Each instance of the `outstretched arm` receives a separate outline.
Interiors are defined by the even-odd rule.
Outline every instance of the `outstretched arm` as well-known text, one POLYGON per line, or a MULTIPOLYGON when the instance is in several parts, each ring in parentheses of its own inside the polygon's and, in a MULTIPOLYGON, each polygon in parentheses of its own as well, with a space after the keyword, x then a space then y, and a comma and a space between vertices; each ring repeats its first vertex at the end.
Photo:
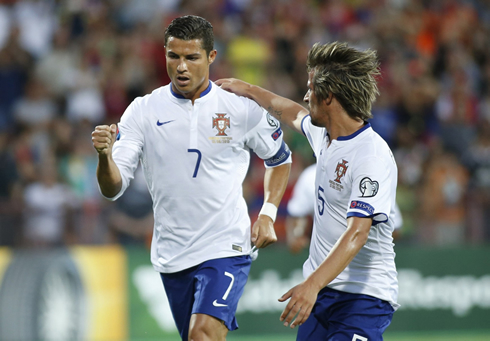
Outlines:
POLYGON ((280 317, 286 327, 288 324, 292 328, 305 322, 309 316, 317 298, 318 292, 331 282, 342 272, 358 253, 365 244, 367 240, 372 223, 372 219, 368 218, 352 217, 347 219, 347 229, 342 235, 336 243, 329 254, 316 270, 304 281, 291 289, 278 300, 283 302, 290 298, 290 300, 280 317), (296 314, 298 315, 295 320, 291 322, 296 314))
POLYGON ((97 178, 102 194, 110 199, 115 196, 120 192, 122 185, 122 180, 120 172, 112 157, 112 148, 116 139, 117 129, 117 125, 113 124, 110 126, 104 125, 95 127, 95 129, 92 133, 92 141, 95 149, 97 150, 98 154, 97 178))
POLYGON ((264 177, 264 205, 262 210, 252 228, 252 243, 258 248, 263 248, 277 241, 277 237, 274 228, 274 223, 277 210, 286 188, 288 182, 291 165, 289 162, 272 168, 267 168, 264 177), (275 212, 271 212, 270 209, 274 210, 275 207, 275 212))
POLYGON ((253 85, 237 79, 228 78, 217 80, 215 83, 225 90, 236 94, 242 96, 252 99, 265 109, 282 123, 286 124, 298 132, 302 134, 301 123, 303 118, 308 114, 308 110, 301 105, 291 100, 280 96, 258 86, 253 85))

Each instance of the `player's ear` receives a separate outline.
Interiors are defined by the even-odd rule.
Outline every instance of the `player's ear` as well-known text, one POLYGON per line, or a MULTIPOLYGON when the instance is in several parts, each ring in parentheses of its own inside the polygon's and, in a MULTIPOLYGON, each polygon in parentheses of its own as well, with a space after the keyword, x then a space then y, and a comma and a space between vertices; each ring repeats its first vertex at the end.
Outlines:
POLYGON ((334 97, 333 93, 331 92, 329 92, 329 93, 326 99, 325 98, 325 102, 328 106, 329 105, 331 104, 334 97))
POLYGON ((208 60, 209 65, 213 63, 215 59, 217 54, 217 50, 213 50, 209 53, 208 60))

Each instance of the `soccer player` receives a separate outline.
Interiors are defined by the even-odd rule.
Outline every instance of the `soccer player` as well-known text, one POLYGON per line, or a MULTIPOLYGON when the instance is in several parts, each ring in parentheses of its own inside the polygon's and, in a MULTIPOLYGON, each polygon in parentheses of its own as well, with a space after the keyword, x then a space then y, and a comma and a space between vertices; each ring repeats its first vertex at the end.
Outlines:
POLYGON ((279 122, 253 101, 224 91, 209 80, 209 68, 216 56, 212 25, 204 19, 196 16, 183 16, 173 20, 165 31, 166 61, 171 84, 158 88, 148 95, 134 100, 122 116, 116 131, 116 124, 97 126, 92 134, 92 139, 99 158, 97 177, 101 192, 106 197, 114 201, 121 196, 132 178, 140 160, 152 198, 155 221, 151 249, 151 260, 154 267, 160 273, 177 327, 183 340, 225 340, 228 331, 238 328, 235 316, 238 301, 243 292, 249 273, 253 248, 263 248, 277 240, 273 225, 279 204, 286 187, 290 171, 291 153, 284 141, 279 122), (242 193, 242 183, 248 170, 251 150, 265 161, 264 204, 252 229, 242 193))
POLYGON ((398 308, 397 299, 398 287, 392 236, 394 227, 395 195, 397 180, 397 167, 388 145, 370 126, 368 119, 372 117, 371 106, 378 92, 375 76, 379 74, 379 64, 374 50, 359 51, 343 43, 335 42, 327 44, 315 44, 308 53, 307 64, 308 75, 307 92, 303 100, 309 105, 306 111, 301 105, 263 89, 238 80, 228 79, 216 81, 222 88, 254 100, 280 120, 306 136, 317 158, 315 191, 316 199, 314 222, 309 257, 303 267, 305 280, 284 294, 279 301, 289 301, 279 319, 292 328, 299 325, 297 340, 382 340, 382 334, 391 321, 393 313, 398 308))

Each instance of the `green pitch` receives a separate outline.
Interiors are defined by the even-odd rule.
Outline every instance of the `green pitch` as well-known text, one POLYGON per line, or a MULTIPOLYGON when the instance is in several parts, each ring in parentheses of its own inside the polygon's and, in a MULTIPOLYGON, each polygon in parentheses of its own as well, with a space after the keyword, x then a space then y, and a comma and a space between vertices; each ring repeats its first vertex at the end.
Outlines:
MULTIPOLYGON (((384 337, 384 341, 450 341, 490 341, 490 330, 485 330, 483 331, 474 331, 470 332, 466 331, 436 332, 399 332, 385 333, 384 337)), ((227 341, 295 341, 295 337, 276 334, 257 336, 233 336, 231 332, 227 338, 227 341)), ((165 338, 165 341, 180 341, 180 338, 169 338, 165 338)), ((134 339, 130 341, 157 341, 152 339, 134 339)))
MULTIPOLYGON (((455 331, 457 332, 427 332, 423 333, 419 332, 407 333, 385 333, 384 341, 443 341, 490 341, 490 331, 464 332, 455 331)), ((288 337, 276 335, 238 337, 236 338, 231 335, 227 337, 227 341, 295 341, 294 337, 288 337)))

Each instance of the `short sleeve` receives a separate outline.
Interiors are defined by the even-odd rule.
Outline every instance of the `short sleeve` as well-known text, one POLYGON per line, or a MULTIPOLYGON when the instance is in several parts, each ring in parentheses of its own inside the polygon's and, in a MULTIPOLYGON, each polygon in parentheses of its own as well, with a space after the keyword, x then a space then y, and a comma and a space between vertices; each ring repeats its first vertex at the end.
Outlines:
POLYGON ((355 216, 360 217, 373 217, 373 225, 387 221, 391 210, 393 197, 392 192, 393 185, 391 182, 392 177, 390 173, 391 169, 381 158, 373 157, 358 160, 352 176, 352 190, 347 213, 347 217, 355 216))
POLYGON ((253 104, 249 107, 249 122, 253 121, 258 122, 245 135, 245 145, 254 151, 259 157, 265 161, 266 167, 275 167, 287 163, 291 163, 291 152, 288 146, 283 140, 283 133, 279 121, 272 116, 265 110, 252 101, 253 104))

